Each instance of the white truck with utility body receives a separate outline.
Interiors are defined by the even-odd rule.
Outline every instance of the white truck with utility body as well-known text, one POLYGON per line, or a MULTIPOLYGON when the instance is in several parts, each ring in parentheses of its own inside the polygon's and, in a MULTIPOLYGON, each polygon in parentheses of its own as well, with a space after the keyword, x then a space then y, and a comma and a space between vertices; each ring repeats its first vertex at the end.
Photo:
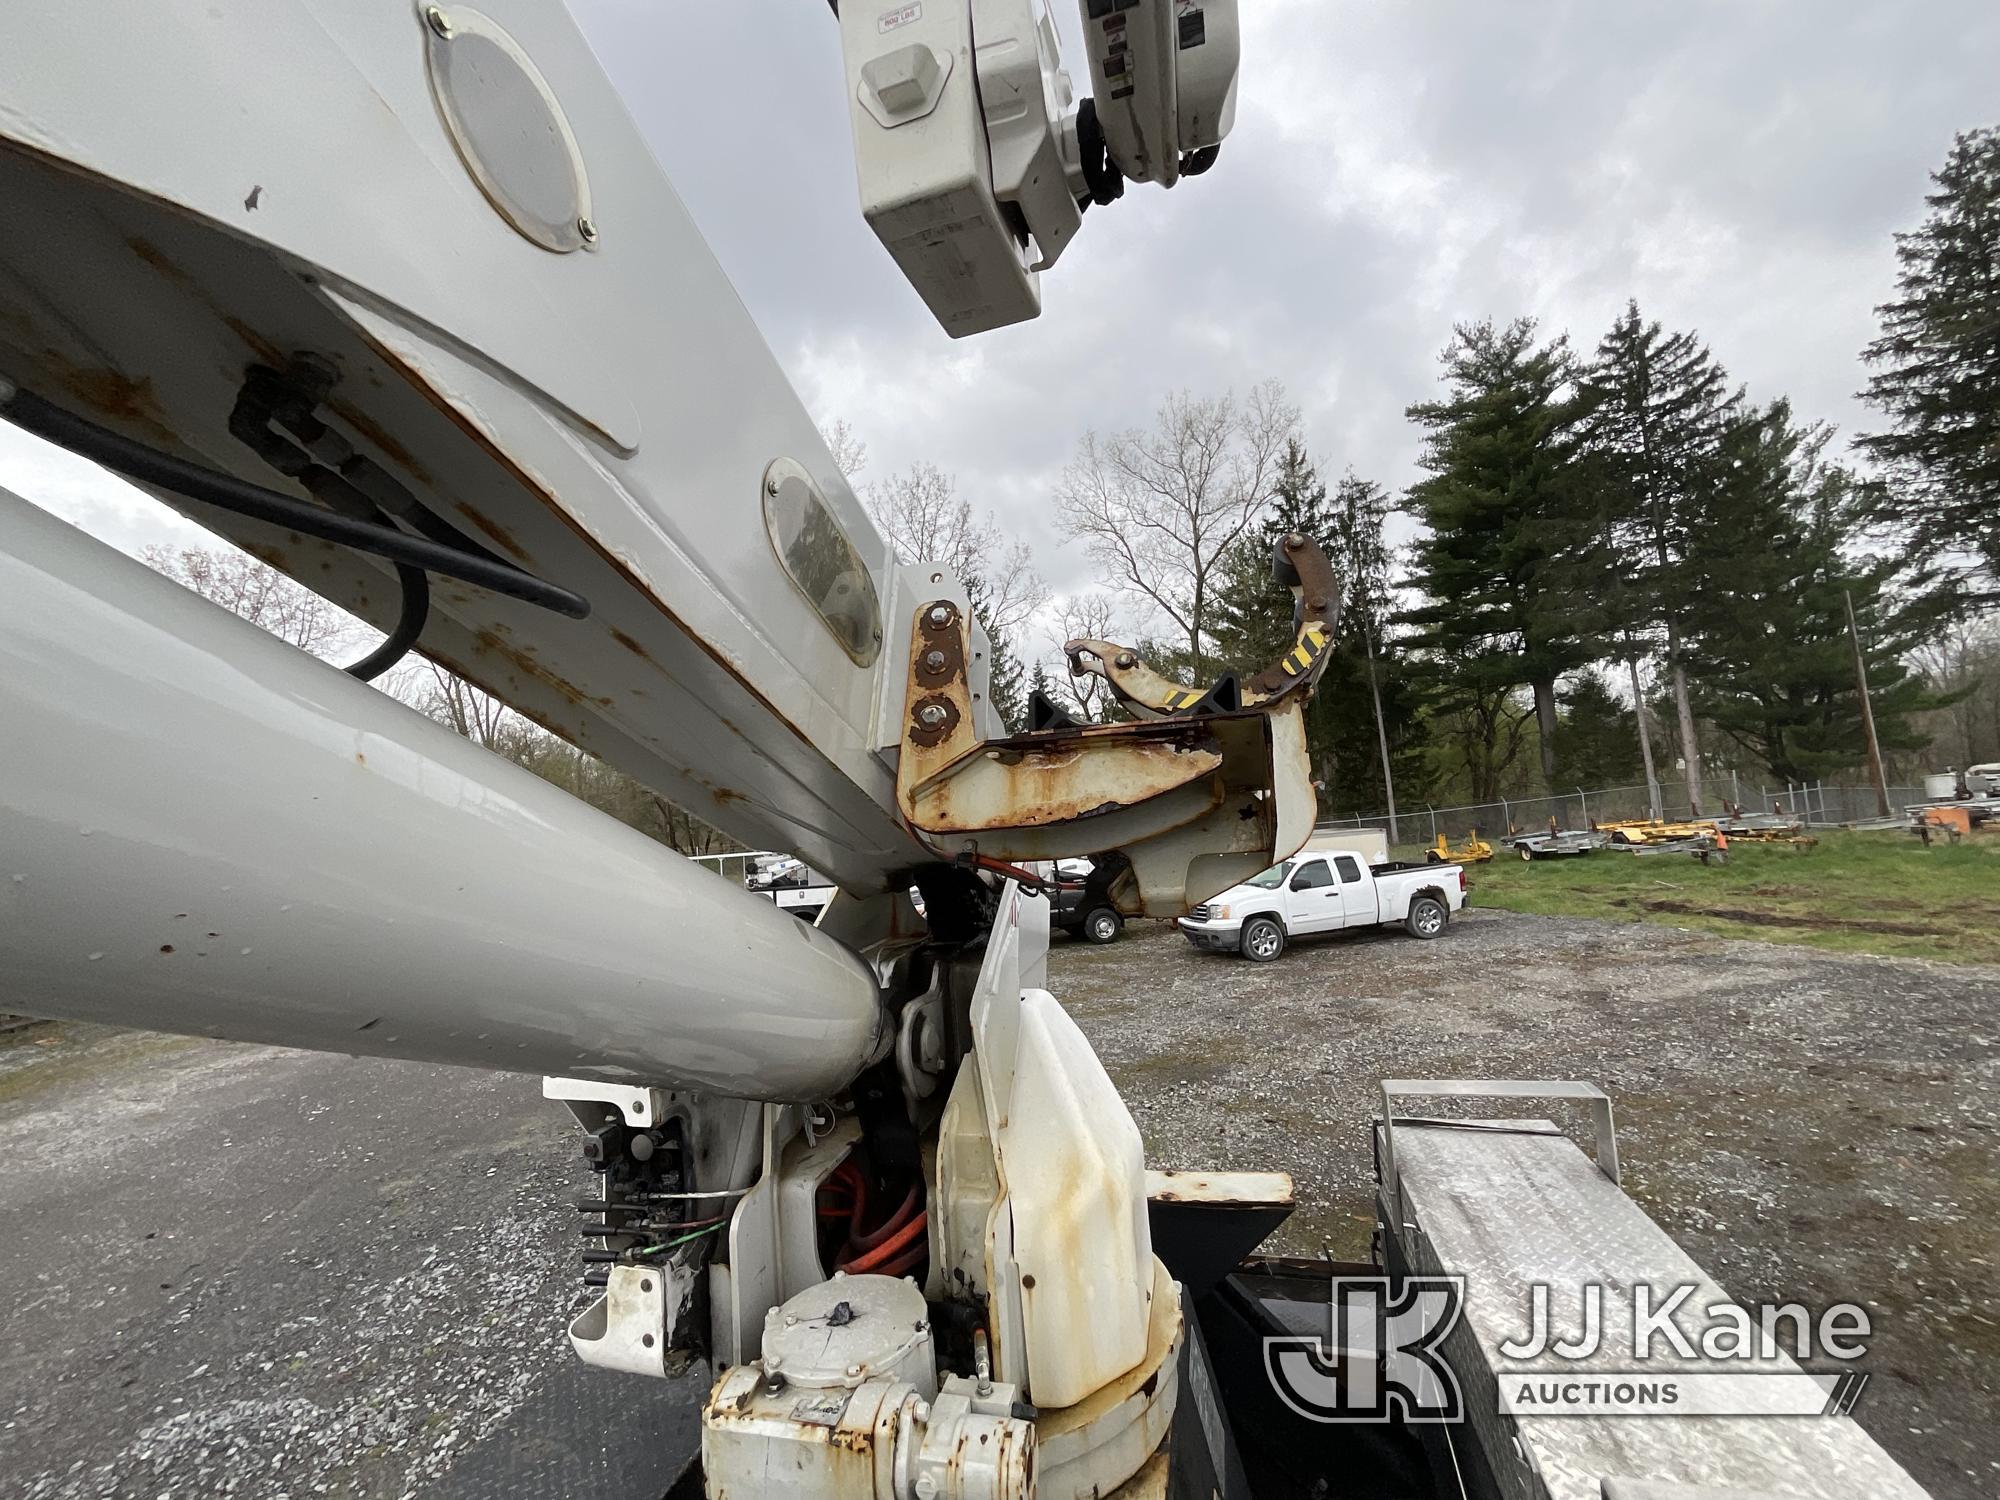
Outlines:
POLYGON ((1463 868, 1455 864, 1370 864, 1355 853, 1309 849, 1197 906, 1177 924, 1189 941, 1199 949, 1236 952, 1259 963, 1277 958, 1292 939, 1361 927, 1401 925, 1415 938, 1434 939, 1446 929, 1451 913, 1464 908, 1467 885, 1463 868))
POLYGON ((780 908, 808 922, 815 922, 836 892, 832 881, 796 858, 758 856, 745 880, 745 889, 767 897, 780 908))

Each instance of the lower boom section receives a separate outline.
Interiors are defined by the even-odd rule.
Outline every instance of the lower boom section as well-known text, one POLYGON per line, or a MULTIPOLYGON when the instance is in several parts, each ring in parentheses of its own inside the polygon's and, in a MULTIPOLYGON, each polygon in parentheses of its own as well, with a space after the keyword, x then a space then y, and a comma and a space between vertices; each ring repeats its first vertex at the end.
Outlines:
POLYGON ((190 1034, 775 1099, 815 1099, 845 1087, 884 1046, 878 984, 867 964, 830 938, 678 857, 653 841, 1 491, 0 495, 0 959, 6 1009, 190 1034))

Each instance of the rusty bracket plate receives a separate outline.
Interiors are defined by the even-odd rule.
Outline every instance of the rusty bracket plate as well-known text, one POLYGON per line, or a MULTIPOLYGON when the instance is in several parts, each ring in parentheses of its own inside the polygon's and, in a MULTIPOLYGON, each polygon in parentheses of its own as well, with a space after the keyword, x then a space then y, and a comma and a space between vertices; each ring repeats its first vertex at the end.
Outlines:
POLYGON ((1076 727, 986 741, 973 728, 974 690, 967 681, 967 624, 957 606, 941 599, 920 605, 911 623, 904 720, 897 789, 899 808, 913 831, 941 855, 1011 862, 1122 853, 1130 869, 1111 887, 1112 900, 1129 915, 1169 916, 1263 869, 1304 843, 1316 809, 1306 769, 1300 690, 1233 713, 1076 727))

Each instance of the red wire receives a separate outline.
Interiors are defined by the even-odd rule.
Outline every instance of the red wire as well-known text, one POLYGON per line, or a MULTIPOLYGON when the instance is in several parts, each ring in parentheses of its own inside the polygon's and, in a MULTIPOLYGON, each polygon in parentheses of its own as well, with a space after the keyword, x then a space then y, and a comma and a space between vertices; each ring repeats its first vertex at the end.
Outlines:
POLYGON ((885 1221, 865 1231, 862 1226, 869 1221, 870 1195, 867 1177, 852 1156, 841 1162, 822 1185, 818 1214, 826 1219, 848 1218, 849 1237, 836 1256, 835 1269, 855 1274, 905 1275, 927 1260, 927 1215, 923 1207, 923 1184, 919 1179, 885 1221), (851 1202, 843 1206, 843 1199, 851 1193, 851 1202))
POLYGON ((887 1239, 905 1228, 912 1218, 921 1212, 921 1183, 913 1185, 903 1201, 884 1223, 865 1233, 856 1233, 851 1237, 845 1253, 855 1255, 873 1251, 887 1239))
POLYGON ((876 1268, 874 1274, 893 1276, 900 1276, 908 1274, 928 1259, 928 1247, 926 1241, 920 1241, 899 1257, 876 1268))
POLYGON ((840 1170, 848 1177, 854 1195, 849 1224, 850 1237, 858 1231, 865 1216, 869 1197, 866 1178, 850 1156, 842 1161, 840 1170))
POLYGON ((898 1263, 914 1251, 927 1228, 927 1214, 920 1210, 911 1220, 872 1248, 836 1263, 836 1268, 852 1274, 872 1273, 887 1274, 884 1268, 891 1263, 898 1263))

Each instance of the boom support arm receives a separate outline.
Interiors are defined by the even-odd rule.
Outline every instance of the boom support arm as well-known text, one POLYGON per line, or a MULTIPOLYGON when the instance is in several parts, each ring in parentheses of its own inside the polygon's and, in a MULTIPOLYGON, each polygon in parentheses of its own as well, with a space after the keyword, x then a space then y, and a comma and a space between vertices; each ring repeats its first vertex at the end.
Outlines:
POLYGON ((992 862, 1108 854, 1124 866, 1108 893, 1126 913, 1168 918, 1288 856, 1304 844, 1316 817, 1316 801, 1307 771, 1302 711, 1324 669, 1340 609, 1340 586, 1320 545, 1295 533, 1279 539, 1275 560, 1298 596, 1296 638, 1285 657, 1240 688, 1232 675, 1204 692, 1168 682, 1147 670, 1131 649, 1102 642, 1070 642, 1073 671, 1100 670, 1136 718, 1102 725, 1059 724, 1023 735, 987 740, 976 728, 979 688, 968 670, 972 654, 963 611, 941 598, 917 609, 910 639, 897 799, 909 824, 944 855, 992 862))

